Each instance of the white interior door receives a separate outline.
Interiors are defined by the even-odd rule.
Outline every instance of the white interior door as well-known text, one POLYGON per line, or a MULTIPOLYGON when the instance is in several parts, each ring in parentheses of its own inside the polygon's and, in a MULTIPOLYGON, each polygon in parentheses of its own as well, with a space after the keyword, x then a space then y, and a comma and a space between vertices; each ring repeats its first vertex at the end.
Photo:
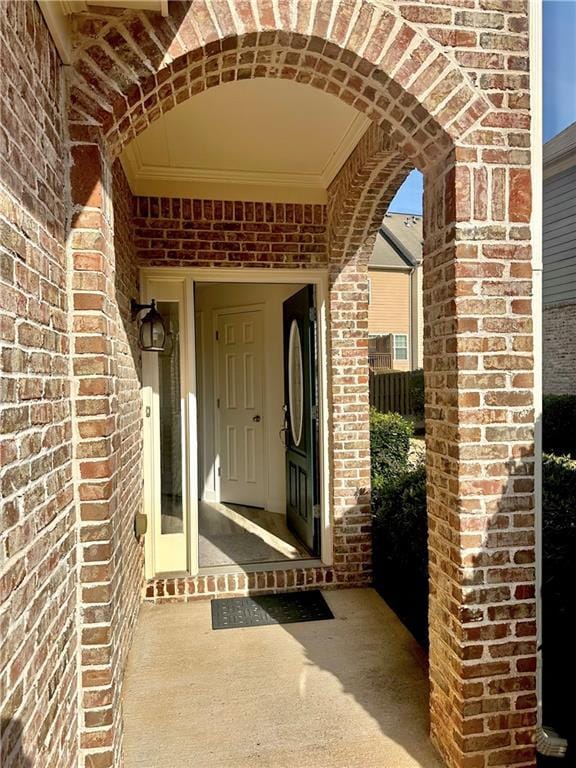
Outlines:
POLYGON ((220 501, 259 507, 265 506, 265 493, 264 410, 263 327, 262 310, 219 312, 217 316, 217 376, 216 395, 220 488, 220 501))

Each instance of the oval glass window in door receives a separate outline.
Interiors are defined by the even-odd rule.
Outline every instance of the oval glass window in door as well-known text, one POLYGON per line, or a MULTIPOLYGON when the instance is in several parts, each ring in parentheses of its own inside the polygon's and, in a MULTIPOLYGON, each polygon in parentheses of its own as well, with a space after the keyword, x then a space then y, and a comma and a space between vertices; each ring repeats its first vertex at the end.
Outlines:
POLYGON ((288 382, 289 404, 290 426, 292 439, 295 446, 299 446, 302 437, 303 417, 304 400, 303 395, 303 373, 302 348, 300 332, 297 321, 293 320, 291 324, 289 337, 288 360, 288 382))

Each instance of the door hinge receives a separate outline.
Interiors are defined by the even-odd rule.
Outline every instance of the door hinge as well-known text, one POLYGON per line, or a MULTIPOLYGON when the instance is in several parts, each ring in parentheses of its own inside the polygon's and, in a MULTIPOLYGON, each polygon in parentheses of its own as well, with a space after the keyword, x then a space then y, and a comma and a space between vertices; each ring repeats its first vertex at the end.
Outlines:
POLYGON ((217 470, 217 476, 220 477, 221 477, 221 466, 219 466, 217 470))
POLYGON ((148 418, 150 417, 151 413, 151 408, 150 406, 146 406, 145 409, 145 417, 148 418))
POLYGON ((215 338, 218 343, 219 340, 219 332, 217 329, 215 333, 215 338))
POLYGON ((316 404, 311 407, 311 414, 313 419, 318 420, 319 416, 319 408, 317 404, 316 404))
POLYGON ((217 398, 216 402, 216 406, 218 410, 220 407, 220 398, 217 398))
POLYGON ((309 307, 309 318, 310 322, 315 323, 317 320, 317 312, 315 307, 309 307))
POLYGON ((313 515, 314 519, 320 519, 321 515, 321 506, 318 504, 314 505, 313 506, 313 515))

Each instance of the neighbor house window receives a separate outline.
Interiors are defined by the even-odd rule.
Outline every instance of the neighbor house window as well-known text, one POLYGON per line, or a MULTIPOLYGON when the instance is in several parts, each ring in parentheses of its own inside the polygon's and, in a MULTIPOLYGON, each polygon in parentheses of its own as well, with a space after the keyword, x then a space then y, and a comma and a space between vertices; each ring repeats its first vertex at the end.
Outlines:
POLYGON ((408 338, 406 334, 394 334, 394 359, 400 361, 408 361, 408 338))

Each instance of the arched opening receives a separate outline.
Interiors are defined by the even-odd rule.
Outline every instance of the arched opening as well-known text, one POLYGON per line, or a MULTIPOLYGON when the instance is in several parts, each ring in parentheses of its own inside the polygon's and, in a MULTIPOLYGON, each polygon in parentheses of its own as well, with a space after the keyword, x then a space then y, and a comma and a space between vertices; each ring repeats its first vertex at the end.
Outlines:
MULTIPOLYGON (((409 170, 415 166, 425 172, 425 369, 427 374, 427 418, 432 627, 430 664, 432 734, 444 757, 452 765, 465 766, 467 758, 484 748, 469 735, 485 698, 495 700, 494 672, 514 684, 516 656, 522 649, 510 646, 503 662, 487 660, 475 633, 467 626, 471 603, 483 621, 495 622, 484 602, 490 591, 470 591, 470 584, 490 582, 484 561, 477 551, 486 541, 473 537, 477 525, 490 529, 489 516, 520 502, 506 460, 486 480, 484 463, 494 458, 483 418, 471 410, 487 405, 493 388, 524 386, 504 357, 507 340, 487 341, 467 334, 483 334, 486 320, 494 320, 492 333, 506 334, 498 322, 506 307, 506 286, 488 283, 491 274, 505 281, 512 277, 503 265, 486 267, 485 261, 515 258, 527 237, 525 201, 511 203, 504 190, 521 189, 526 181, 524 169, 502 167, 486 172, 474 133, 490 104, 453 61, 416 26, 402 20, 397 11, 363 4, 352 20, 351 8, 310 17, 307 4, 298 4, 294 19, 263 3, 257 17, 244 5, 238 18, 224 3, 211 10, 178 6, 167 22, 152 26, 146 13, 102 11, 77 22, 80 35, 91 23, 98 33, 79 47, 71 87, 72 195, 77 208, 70 245, 82 274, 75 283, 76 320, 79 328, 76 350, 80 410, 87 383, 100 369, 83 369, 84 355, 93 353, 91 324, 81 322, 98 312, 106 326, 122 328, 115 294, 112 238, 119 236, 110 212, 110 164, 145 128, 188 98, 225 83, 253 78, 283 78, 324 91, 365 114, 372 124, 327 189, 324 216, 327 332, 326 440, 330 477, 326 492, 334 525, 332 562, 293 572, 161 579, 147 586, 151 598, 312 584, 366 585, 370 581, 367 321, 367 258, 390 199, 409 170), (486 374, 483 352, 502 352, 487 364, 505 372, 505 385, 486 374), (494 191, 490 212, 485 199, 488 185, 494 191)), ((111 523, 124 492, 115 468, 123 413, 116 399, 101 436, 111 437, 99 458, 98 476, 90 461, 81 475, 80 496, 104 502, 104 515, 111 523)), ((192 201, 162 197, 137 203, 143 225, 152 218, 182 222, 192 201)), ((115 352, 104 347, 98 366, 115 391, 115 352)), ((486 417, 512 430, 521 422, 516 413, 486 417)), ((114 618, 118 626, 130 626, 136 599, 128 598, 124 616, 114 618)), ((77 458, 82 459, 94 435, 82 431, 77 458)), ((130 580, 136 585, 140 551, 132 550, 130 580)), ((210 218, 226 217, 226 206, 210 206, 210 218)), ((522 707, 516 694, 507 699, 506 713, 522 707)), ((240 215, 253 220, 258 215, 244 203, 240 215)), ((514 726, 520 739, 530 728, 520 723, 514 726)), ((136 285, 122 285, 122 303, 136 285)), ((132 383, 120 391, 135 402, 132 383)), ((489 543, 493 550, 509 547, 504 540, 489 543)), ((106 663, 121 669, 118 653, 106 663)), ((207 219, 208 205, 199 205, 200 218, 207 219)), ((177 255, 163 261, 182 267, 177 255)), ((493 747, 507 746, 498 734, 493 747)), ((510 463, 519 453, 505 452, 510 463)), ((530 311, 518 302, 518 314, 530 311)), ((112 584, 118 572, 106 576, 112 584)))

